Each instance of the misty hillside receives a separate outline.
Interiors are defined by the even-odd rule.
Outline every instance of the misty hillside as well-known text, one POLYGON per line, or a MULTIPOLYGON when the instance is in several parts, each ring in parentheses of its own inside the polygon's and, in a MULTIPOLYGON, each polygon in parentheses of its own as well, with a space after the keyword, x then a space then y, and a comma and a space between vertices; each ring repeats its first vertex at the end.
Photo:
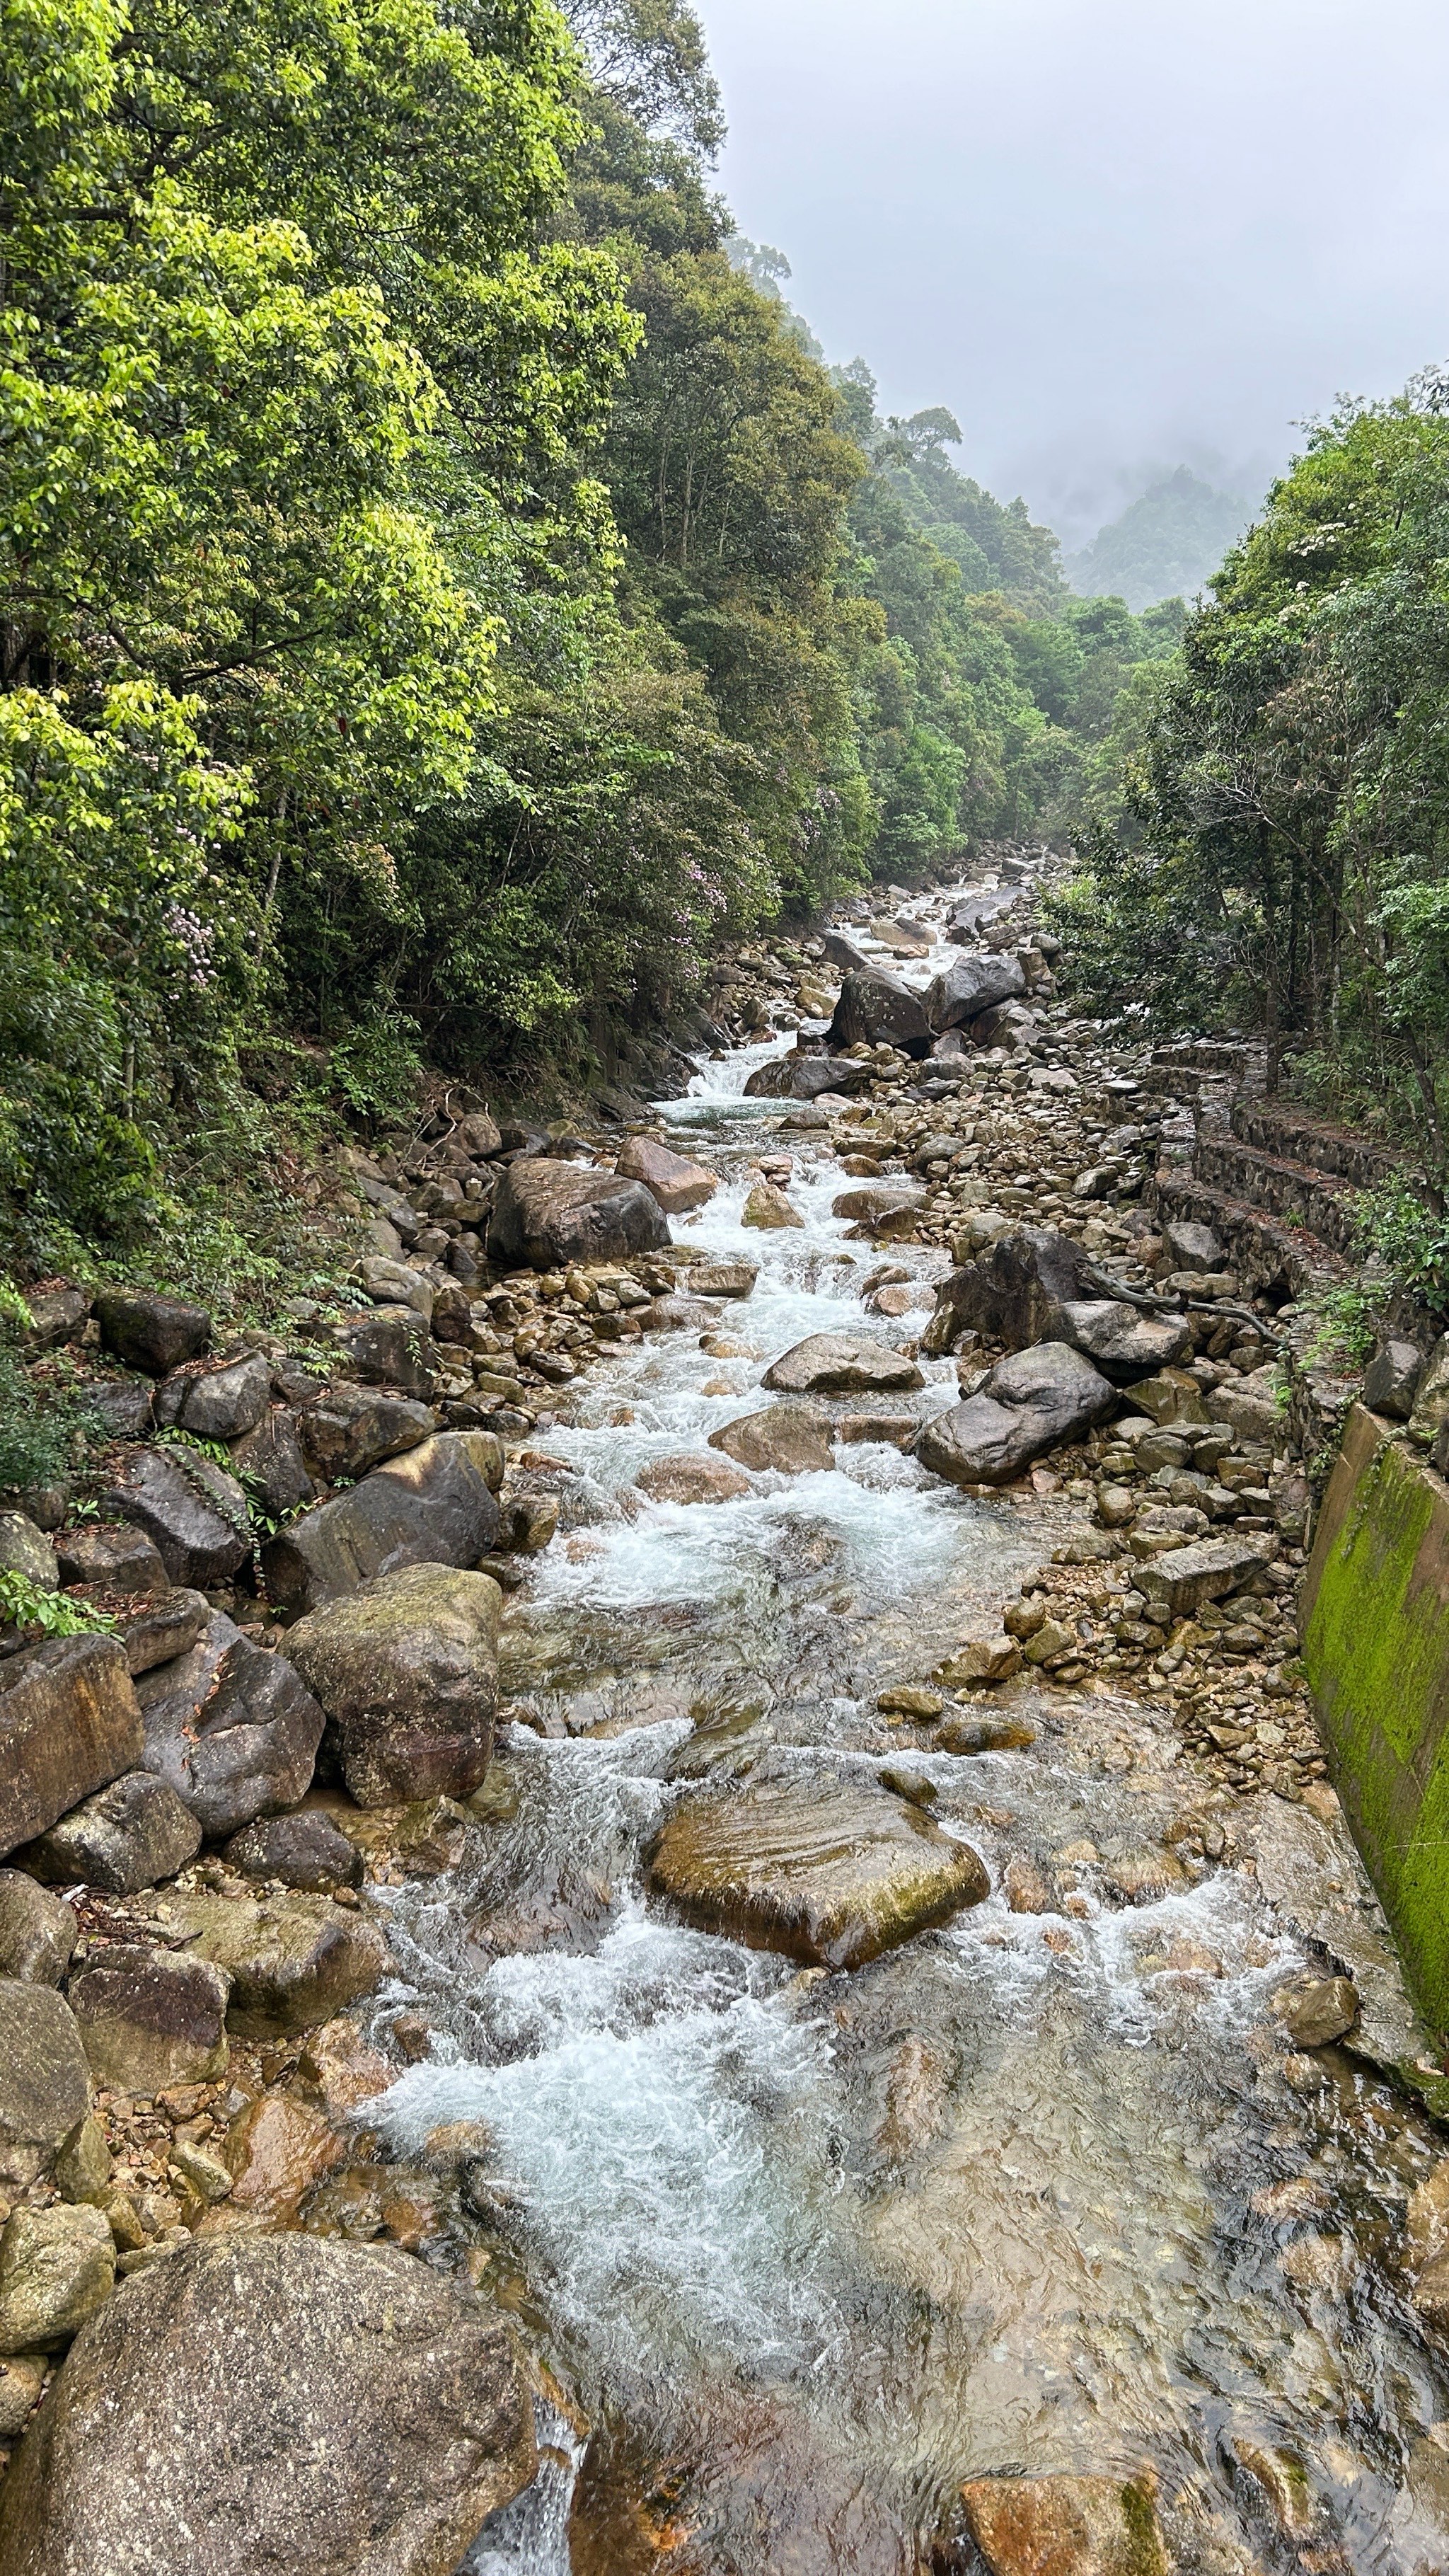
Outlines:
POLYGON ((1251 506, 1239 497, 1218 491, 1183 466, 1148 490, 1077 555, 1066 557, 1065 570, 1072 586, 1081 596, 1120 596, 1135 611, 1172 596, 1190 596, 1201 589, 1219 567, 1226 549, 1241 535, 1251 516, 1251 506))

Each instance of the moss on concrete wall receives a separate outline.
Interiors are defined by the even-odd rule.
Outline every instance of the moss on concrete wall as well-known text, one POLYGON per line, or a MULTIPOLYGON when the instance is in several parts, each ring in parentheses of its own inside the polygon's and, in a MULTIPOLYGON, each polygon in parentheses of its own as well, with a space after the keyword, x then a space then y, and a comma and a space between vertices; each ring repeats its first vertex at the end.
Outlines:
POLYGON ((1449 2032, 1449 1489, 1373 1415, 1355 1405, 1324 1501, 1302 1606, 1303 1654, 1334 1779, 1345 1813, 1398 1940, 1415 1998, 1436 2033, 1449 2032))

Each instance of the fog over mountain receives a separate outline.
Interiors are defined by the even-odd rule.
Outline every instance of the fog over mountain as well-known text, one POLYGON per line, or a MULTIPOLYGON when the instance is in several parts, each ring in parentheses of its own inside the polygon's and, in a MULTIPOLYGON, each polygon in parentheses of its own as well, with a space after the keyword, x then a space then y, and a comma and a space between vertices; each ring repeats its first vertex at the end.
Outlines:
POLYGON ((1423 0, 1199 0, 1191 10, 1162 10, 1159 0, 705 0, 703 13, 733 130, 721 171, 742 229, 788 253, 792 296, 836 361, 864 354, 880 380, 882 408, 906 413, 944 402, 962 421, 962 465, 1005 496, 1019 490, 1074 551, 1183 463, 1218 490, 1257 495, 1297 442, 1293 424, 1330 406, 1338 392, 1385 393, 1449 350, 1449 277, 1441 254, 1449 203, 1449 15, 1423 0))

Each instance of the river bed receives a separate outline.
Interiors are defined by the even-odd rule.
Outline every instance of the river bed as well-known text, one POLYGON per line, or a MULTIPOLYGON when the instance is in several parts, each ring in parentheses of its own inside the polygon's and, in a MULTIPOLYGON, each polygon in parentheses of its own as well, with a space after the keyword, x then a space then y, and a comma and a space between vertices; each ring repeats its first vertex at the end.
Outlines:
MULTIPOLYGON (((963 1757, 911 1746, 941 1826, 979 1851, 992 1881, 986 1902, 850 1974, 828 1975, 680 1924, 645 1887, 645 1854, 666 1815, 701 1782, 869 1774, 893 1759, 875 1694, 930 1673, 975 1611, 996 1612, 1083 1511, 1055 1496, 965 1497, 883 1442, 840 1445, 832 1473, 754 1476, 748 1496, 716 1504, 647 1502, 634 1477, 760 1403, 763 1370, 806 1333, 849 1327, 898 1347, 920 1334, 945 1255, 850 1240, 829 1141, 742 1088, 779 1037, 703 1067, 689 1097, 662 1107, 675 1141, 722 1173, 723 1187, 676 1239, 761 1265, 756 1289, 710 1328, 617 1345, 533 1445, 564 1504, 561 1535, 508 1606, 503 1701, 492 1823, 454 1873, 397 1891, 390 1924, 401 1997, 423 2005, 437 2036, 386 2099, 385 2140, 403 2154, 443 2121, 482 2120, 493 2140, 497 2185, 478 2218, 494 2285, 557 2380, 540 2481, 474 2545, 467 2576, 631 2576, 636 2567, 796 2576, 956 2567, 961 2480, 996 2472, 1154 2473, 1168 2547, 1183 2570, 1342 2569, 1420 2576, 1449 2564, 1449 2377, 1409 2306, 1400 2270, 1406 2200, 1440 2151, 1430 2125, 1360 2061, 1326 2050, 1307 2077, 1279 2044, 1271 2002, 1288 1975, 1324 1962, 1258 1874, 1256 1812, 1270 1810, 1276 1860, 1366 1903, 1342 1830, 1268 1795, 1240 1802, 1226 1850, 1153 1904, 1116 1904, 1096 1862, 1154 1847, 1203 1787, 1165 1712, 1126 1694, 1012 1683, 1003 1698, 1036 1736, 1025 1749, 963 1757), (790 1152, 798 1230, 748 1231, 739 1216, 760 1152, 790 1152), (1001 1876, 1019 1855, 1070 1887, 1059 1911, 1011 1912, 1001 1876), (917 1285, 918 1307, 892 1321, 862 1293, 887 1264, 917 1285)), ((918 1415, 955 1401, 955 1363, 924 1360, 918 1415)))

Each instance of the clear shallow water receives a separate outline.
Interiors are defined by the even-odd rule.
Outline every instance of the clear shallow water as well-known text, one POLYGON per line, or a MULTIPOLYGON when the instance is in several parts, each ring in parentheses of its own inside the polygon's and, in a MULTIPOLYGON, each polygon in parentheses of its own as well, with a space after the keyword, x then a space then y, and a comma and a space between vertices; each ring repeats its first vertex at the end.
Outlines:
MULTIPOLYGON (((709 1066, 668 1118, 726 1184, 679 1238, 761 1263, 756 1292, 713 1327, 741 1356, 710 1355, 691 1332, 617 1349, 579 1386, 573 1419, 539 1435, 565 1503, 565 1530, 506 1621, 505 1687, 555 1734, 511 1728, 498 1769, 512 1804, 448 1878, 405 1889, 392 1914, 402 1991, 423 2001, 441 2036, 386 2099, 386 2137, 403 2154, 443 2120, 486 2122, 500 2197, 479 2223, 545 2356, 599 2433, 573 2507, 581 2566, 676 2565, 764 2576, 925 2568, 961 2477, 997 2469, 1132 2470, 1153 2463, 1178 2563, 1205 2576, 1305 2567, 1415 2576, 1449 2564, 1449 2391, 1406 2306, 1396 2264, 1406 2196, 1436 2150, 1424 2126, 1345 2059, 1312 2096, 1290 2090, 1271 2033, 1272 1992, 1307 1957, 1238 1859, 1144 1908, 1114 1908, 1090 1863, 1053 1914, 1010 1914, 999 1885, 1008 1860, 1146 1847, 1199 1791, 1150 1710, 1018 1690, 1040 1733, 1031 1751, 963 1759, 913 1750, 944 1824, 982 1852, 994 1893, 974 1912, 849 1976, 827 1980, 670 1921, 643 1886, 648 1843, 689 1782, 765 1766, 873 1772, 890 1753, 872 1706, 884 1681, 923 1678, 975 1605, 999 1603, 1053 1539, 1040 1512, 937 1487, 892 1447, 839 1447, 831 1474, 756 1478, 749 1497, 722 1505, 651 1505, 633 1484, 648 1459, 700 1450, 712 1429, 759 1403, 762 1370, 804 1333, 848 1326, 901 1346, 922 1320, 868 1315, 859 1292, 882 1258, 829 1213, 841 1179, 771 1105, 741 1098, 765 1045, 709 1066), (791 1151, 801 1231, 754 1233, 738 1223, 752 1153, 791 1151), (637 2560, 599 2524, 601 2485, 674 2517, 637 2560)), ((540 2486, 491 2526, 466 2563, 473 2576, 565 2576, 581 2435, 551 2414, 540 2486)), ((919 1413, 951 1400, 953 1370, 928 1362, 919 1413)), ((905 1248, 898 1265, 925 1281, 940 1258, 905 1248)))

